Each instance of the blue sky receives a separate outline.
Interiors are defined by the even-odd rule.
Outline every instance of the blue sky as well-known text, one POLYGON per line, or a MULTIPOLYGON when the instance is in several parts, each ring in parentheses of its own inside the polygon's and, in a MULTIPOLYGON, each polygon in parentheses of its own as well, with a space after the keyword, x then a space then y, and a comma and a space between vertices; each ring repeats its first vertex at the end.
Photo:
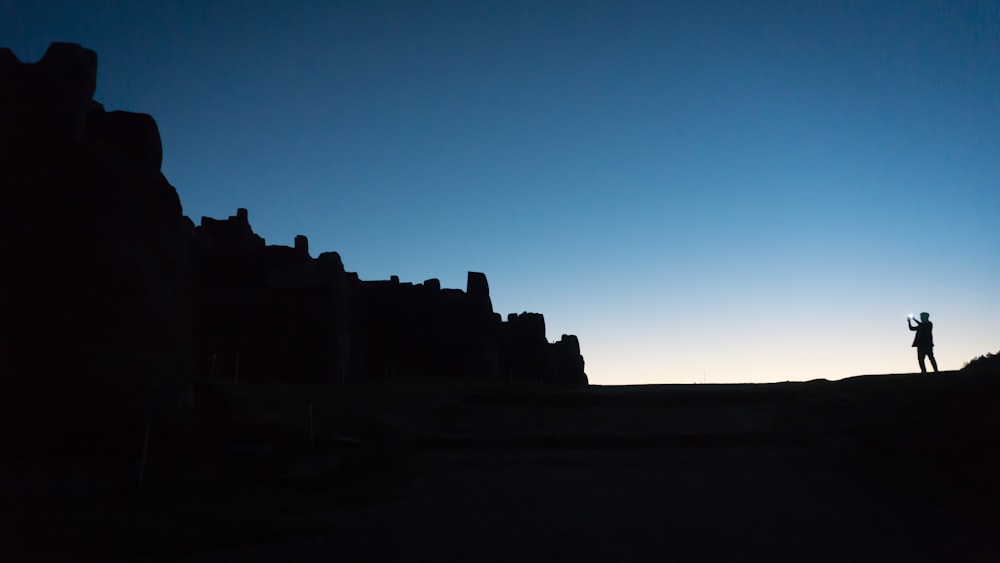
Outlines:
POLYGON ((313 253, 335 249, 362 279, 442 280, 445 287, 464 287, 467 270, 486 272, 497 312, 542 311, 551 341, 568 332, 579 335, 591 381, 598 384, 800 380, 916 370, 905 314, 930 311, 941 368, 956 369, 974 356, 1000 348, 1000 1, 919 1, 507 2, 0 2, 0 41, 25 61, 38 60, 50 40, 79 41, 100 55, 97 98, 108 108, 152 113, 164 137, 164 172, 192 218, 225 217, 246 206, 254 229, 272 244, 291 244, 296 233, 308 235, 313 253))

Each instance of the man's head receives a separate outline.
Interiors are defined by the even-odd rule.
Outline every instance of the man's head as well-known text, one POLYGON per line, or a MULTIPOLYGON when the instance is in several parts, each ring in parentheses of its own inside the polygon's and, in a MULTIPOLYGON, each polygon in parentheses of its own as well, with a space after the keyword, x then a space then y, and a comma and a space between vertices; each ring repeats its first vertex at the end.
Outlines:
POLYGON ((929 313, 925 312, 920 313, 920 318, 921 322, 927 322, 929 319, 929 313))

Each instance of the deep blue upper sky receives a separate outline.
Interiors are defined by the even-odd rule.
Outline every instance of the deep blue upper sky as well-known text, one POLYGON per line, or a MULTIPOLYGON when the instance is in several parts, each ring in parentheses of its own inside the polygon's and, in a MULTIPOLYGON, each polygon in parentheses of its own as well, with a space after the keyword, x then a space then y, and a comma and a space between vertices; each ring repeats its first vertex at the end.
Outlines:
POLYGON ((566 332, 579 335, 593 383, 809 379, 917 369, 904 315, 930 311, 941 368, 955 369, 974 355, 1000 350, 1000 2, 981 0, 594 2, 365 2, 291 1, 65 2, 0 0, 0 41, 25 61, 38 60, 51 40, 79 42, 99 53, 98 99, 108 108, 150 113, 157 119, 164 142, 164 173, 178 191, 188 216, 225 217, 246 206, 255 230, 273 244, 291 244, 296 233, 309 236, 313 253, 335 249, 363 279, 441 280, 446 287, 463 287, 467 270, 487 272, 497 312, 545 312, 551 340, 566 332))

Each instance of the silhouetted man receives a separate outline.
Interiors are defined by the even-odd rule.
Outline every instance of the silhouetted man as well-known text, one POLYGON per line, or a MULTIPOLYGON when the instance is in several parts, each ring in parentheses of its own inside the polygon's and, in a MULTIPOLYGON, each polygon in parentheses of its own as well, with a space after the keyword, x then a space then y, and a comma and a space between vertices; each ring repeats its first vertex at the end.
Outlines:
POLYGON ((920 314, 920 321, 917 321, 911 317, 907 317, 909 330, 917 332, 916 333, 912 346, 917 348, 918 361, 922 373, 926 373, 925 361, 925 357, 929 357, 935 373, 939 371, 933 351, 933 337, 932 335, 933 323, 929 321, 929 313, 924 312, 920 314))

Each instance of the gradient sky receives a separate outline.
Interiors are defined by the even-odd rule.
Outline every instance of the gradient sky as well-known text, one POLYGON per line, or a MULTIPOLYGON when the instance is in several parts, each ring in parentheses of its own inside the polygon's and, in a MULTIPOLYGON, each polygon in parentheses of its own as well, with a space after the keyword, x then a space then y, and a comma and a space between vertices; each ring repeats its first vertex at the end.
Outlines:
POLYGON ((291 245, 296 234, 308 235, 313 255, 334 249, 362 279, 441 280, 445 287, 464 288, 467 270, 487 273, 496 312, 544 312, 550 341, 567 332, 579 335, 592 384, 808 380, 917 370, 905 314, 931 312, 940 367, 955 370, 974 356, 1000 350, 1000 0, 617 1, 380 2, 282 1, 65 2, 0 0, 0 44, 33 63, 53 40, 80 42, 100 55, 97 98, 108 108, 151 113, 164 139, 164 173, 177 190, 187 215, 223 218, 246 206, 255 230, 271 244, 291 245))

